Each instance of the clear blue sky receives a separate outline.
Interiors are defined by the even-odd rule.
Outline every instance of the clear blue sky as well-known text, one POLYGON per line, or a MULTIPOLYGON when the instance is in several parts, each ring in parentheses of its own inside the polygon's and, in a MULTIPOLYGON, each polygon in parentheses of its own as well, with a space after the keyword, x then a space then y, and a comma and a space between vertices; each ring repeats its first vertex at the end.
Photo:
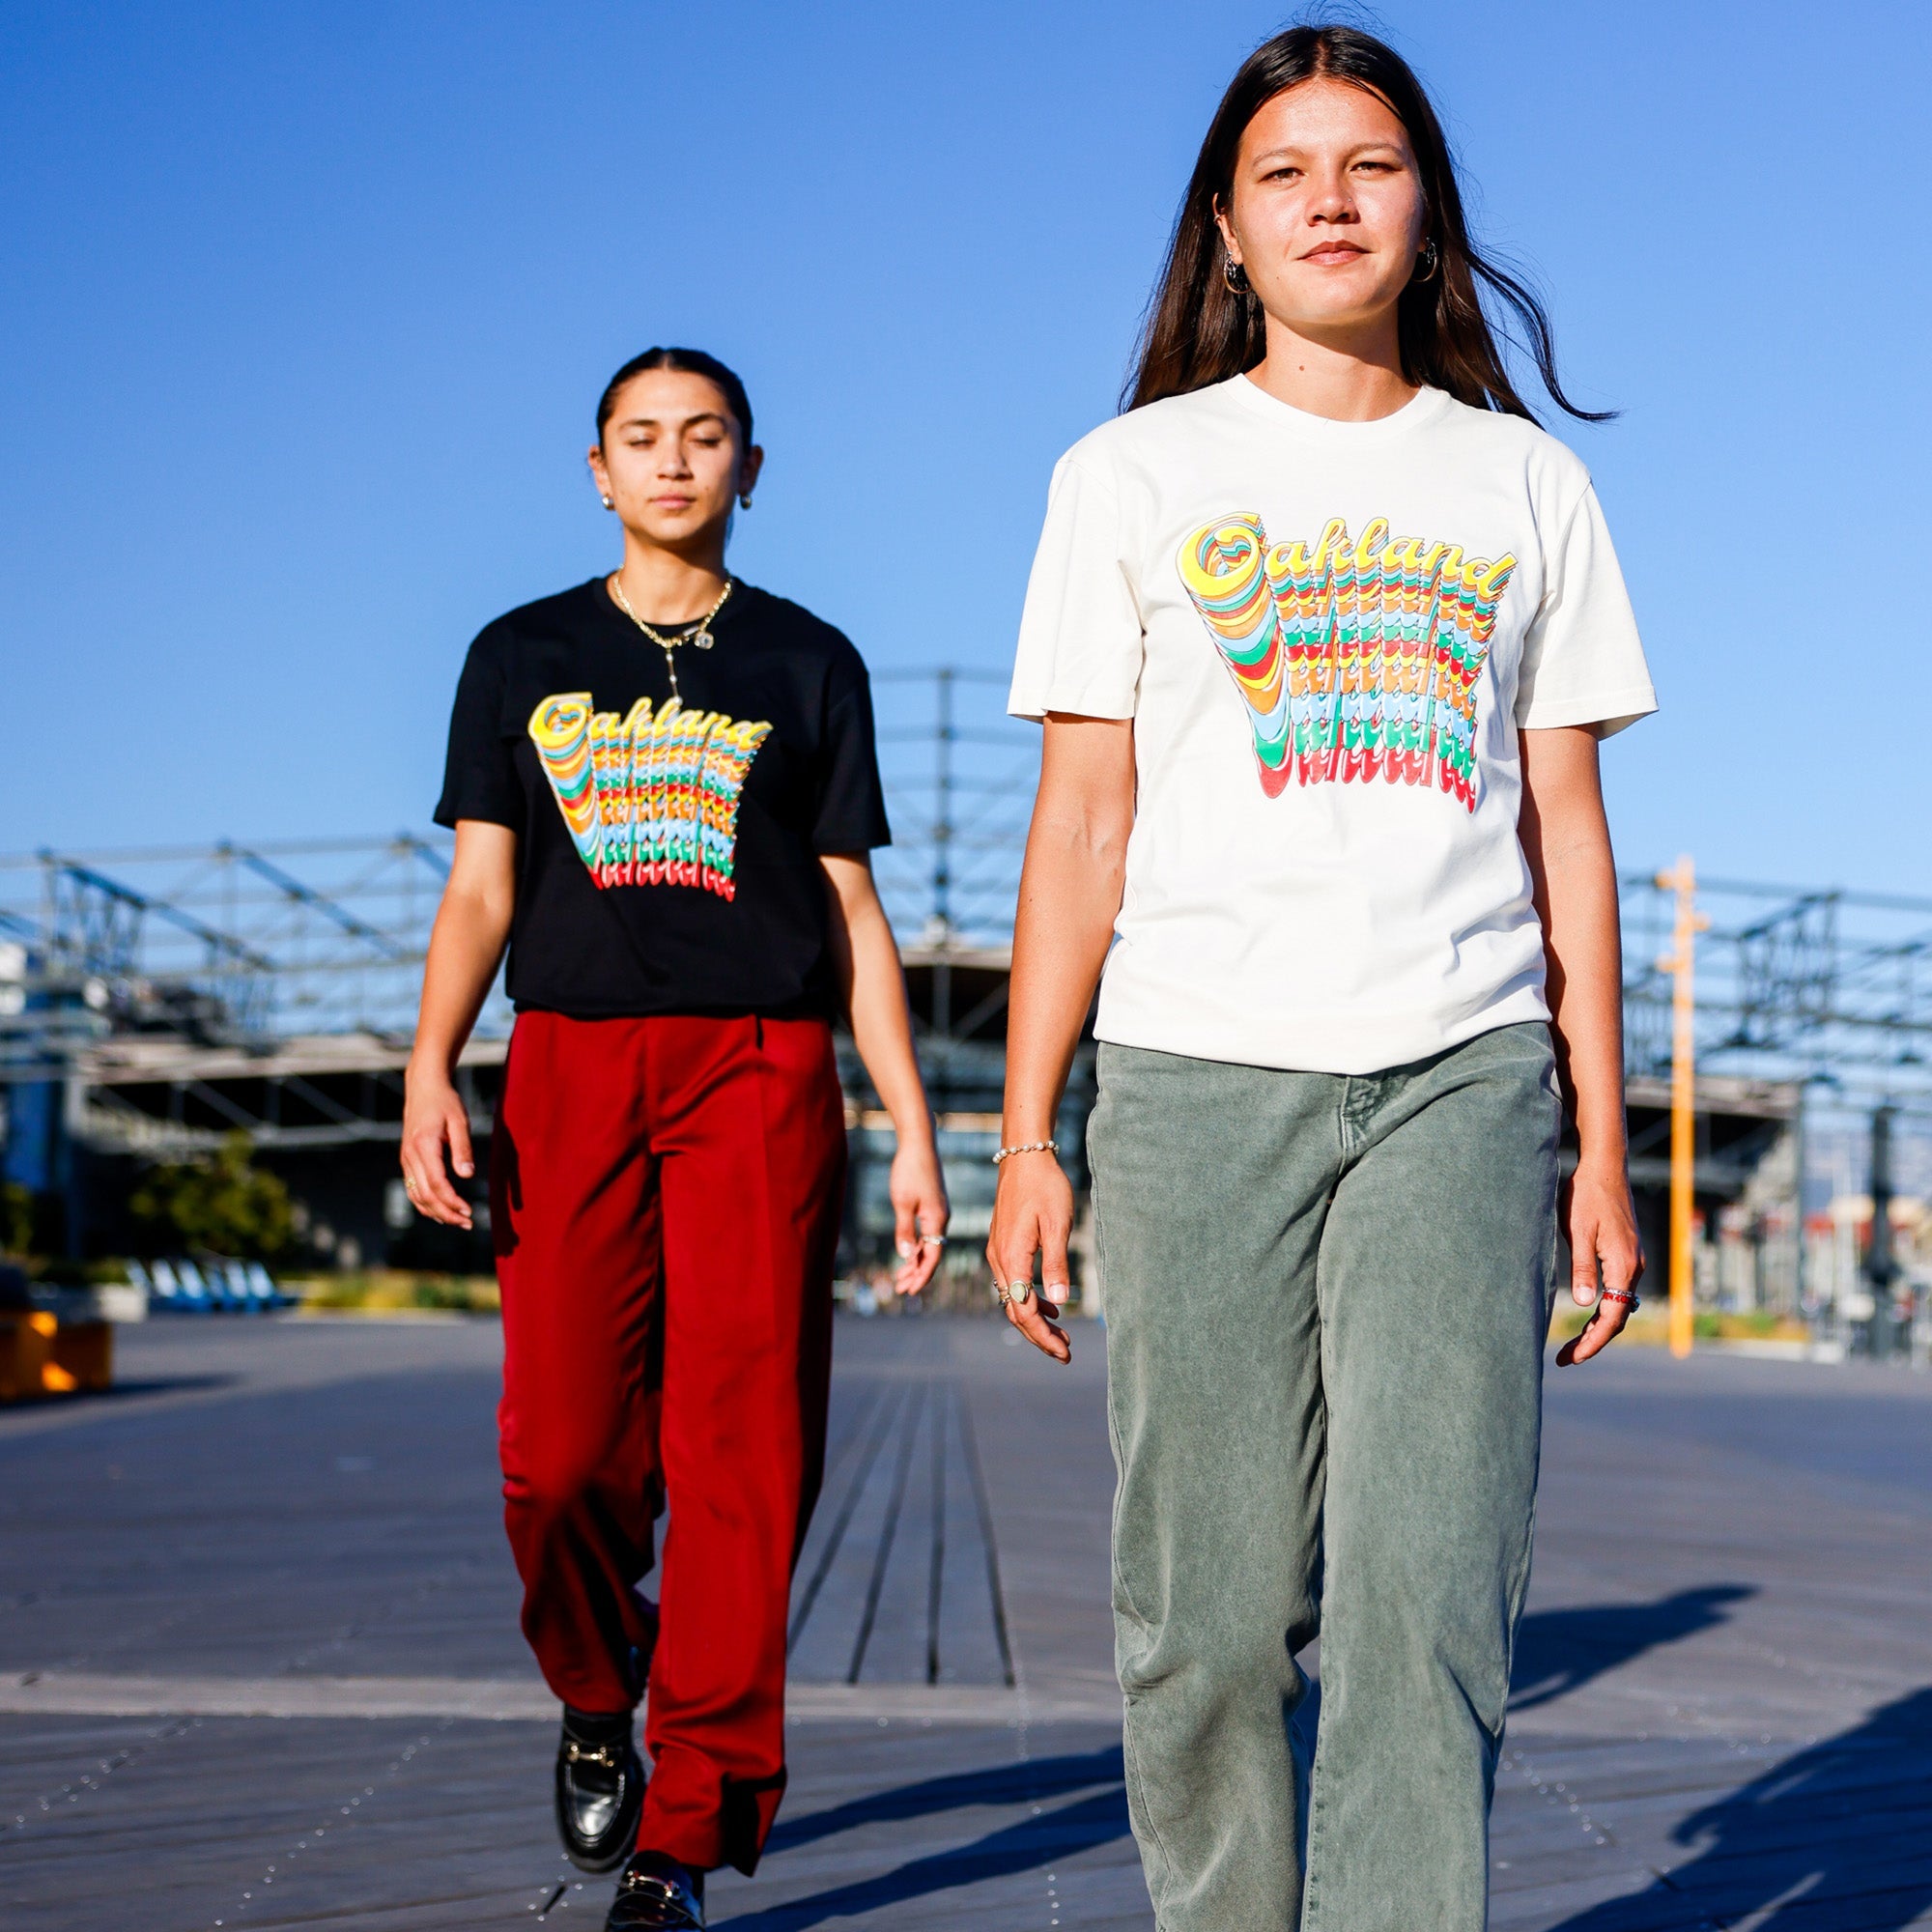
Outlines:
MULTIPOLYGON (((948 9, 708 4, 126 6, 9 7, 0 72, 0 849, 385 831, 428 821, 451 685, 469 637, 497 611, 608 567, 613 539, 581 469, 593 399, 612 365, 652 340, 706 345, 746 374, 770 463, 734 566, 845 627, 875 666, 1006 661, 1053 458, 1111 410, 1138 315, 1200 134, 1232 69, 1281 14, 1246 4, 982 4, 948 9)), ((1884 3, 1842 16, 1793 6, 1392 0, 1374 16, 1436 90, 1473 184, 1481 232, 1544 278, 1574 391, 1626 411, 1609 429, 1564 431, 1597 474, 1653 656, 1664 710, 1606 752, 1620 855, 1646 864, 1690 847, 1707 871, 1931 891, 1926 587, 1931 9, 1884 3)))

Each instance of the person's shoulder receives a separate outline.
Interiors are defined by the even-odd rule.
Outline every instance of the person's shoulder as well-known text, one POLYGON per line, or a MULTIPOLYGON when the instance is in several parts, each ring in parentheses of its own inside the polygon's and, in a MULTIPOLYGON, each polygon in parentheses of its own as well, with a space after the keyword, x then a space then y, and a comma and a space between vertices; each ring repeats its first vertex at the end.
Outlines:
POLYGON ((1580 457, 1557 437, 1529 418, 1499 411, 1473 407, 1444 393, 1438 427, 1461 440, 1481 459, 1520 469, 1533 486, 1573 501, 1591 486, 1590 472, 1580 457))
POLYGON ((1176 436, 1188 437, 1205 423, 1218 418, 1229 410, 1222 384, 1189 391, 1132 408, 1097 425, 1065 451, 1056 467, 1056 473, 1070 468, 1117 483, 1151 461, 1158 462, 1176 436))
POLYGON ((507 666, 521 650, 533 643, 568 642, 579 637, 594 616, 593 597, 601 592, 602 579, 594 579, 515 608, 492 619, 477 634, 470 646, 469 661, 507 666))
POLYGON ((578 630, 595 610, 594 599, 603 592, 604 578, 596 577, 515 608, 495 618, 482 635, 496 635, 505 639, 565 635, 578 630))
POLYGON ((864 670, 864 662, 856 646, 841 630, 800 604, 755 585, 744 584, 744 619, 748 626, 753 626, 763 641, 792 654, 819 660, 840 668, 864 670))

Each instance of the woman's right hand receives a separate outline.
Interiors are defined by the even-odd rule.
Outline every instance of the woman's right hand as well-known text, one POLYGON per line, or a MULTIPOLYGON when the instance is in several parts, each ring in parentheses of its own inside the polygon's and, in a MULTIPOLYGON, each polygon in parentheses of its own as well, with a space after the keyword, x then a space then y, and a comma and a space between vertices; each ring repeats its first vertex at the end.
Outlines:
POLYGON ((1070 1361, 1070 1343, 1065 1331, 1048 1318, 1043 1303, 1064 1304, 1071 1292, 1067 1249, 1074 1210, 1072 1187, 1055 1156, 1047 1151, 1011 1154, 1001 1164, 986 1255, 996 1285, 1031 1285, 1036 1255, 1041 1259, 1042 1289, 1021 1300, 1009 1298, 1005 1311, 1009 1321, 1035 1346, 1063 1364, 1070 1361))
POLYGON ((466 1179, 475 1173, 467 1108, 447 1074, 440 1068, 424 1068, 412 1062, 407 1072, 401 1164, 410 1199, 419 1212, 444 1225, 469 1230, 473 1225, 470 1206, 453 1187, 447 1167, 466 1179))

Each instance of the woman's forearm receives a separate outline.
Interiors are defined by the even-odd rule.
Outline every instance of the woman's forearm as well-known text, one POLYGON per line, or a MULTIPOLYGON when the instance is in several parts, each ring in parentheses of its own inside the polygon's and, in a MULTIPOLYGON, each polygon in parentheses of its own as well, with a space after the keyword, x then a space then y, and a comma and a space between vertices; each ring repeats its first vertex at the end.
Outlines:
POLYGON ((1600 855, 1579 852, 1551 870, 1548 948, 1551 959, 1553 1027, 1565 1065, 1582 1159, 1624 1167, 1627 1138, 1624 1088, 1620 927, 1614 872, 1606 838, 1600 855))
POLYGON ((1072 1060, 1105 960, 1121 900, 1121 867, 1093 852, 1089 842, 1067 827, 1037 828, 1029 841, 1016 917, 1009 1002, 1003 1138, 1008 1145, 1051 1138, 1072 1060))
POLYGON ((1624 1088, 1622 960, 1618 895, 1613 856, 1599 784, 1595 742, 1579 730, 1524 734, 1538 742, 1528 761, 1531 782, 1524 804, 1524 838, 1546 937, 1547 989, 1561 1071, 1577 1130, 1580 1161, 1623 1169, 1627 1144, 1624 1088))
POLYGON ((510 925, 508 908, 499 908, 477 895, 453 893, 445 896, 436 919, 426 962, 423 991, 412 1057, 426 1066, 452 1071, 469 1037, 499 965, 510 925))
POLYGON ((865 893, 845 908, 850 959, 848 1003, 855 1045, 880 1101, 893 1122, 899 1144, 932 1139, 932 1124, 914 1047, 901 961, 876 891, 865 893))
MULTIPOLYGON (((1122 898, 1127 845, 1134 819, 1135 767, 1131 721, 1048 715, 1044 725, 1040 780, 1029 834, 1018 900, 1009 996, 1003 1142, 1009 1149, 1051 1140, 1069 1069, 1099 980, 1122 898)), ((1008 1160, 1001 1168, 986 1253, 994 1282, 1005 1286, 1008 1318, 1036 1346, 1064 1364, 1070 1359, 1070 1341, 1047 1312, 1067 1295, 1075 1202, 1065 1171, 1052 1155, 1040 1151, 1008 1160), (1037 1257, 1041 1267, 1041 1296, 1029 1292, 1037 1257)))
POLYGON ((428 952, 412 1065, 445 1079, 452 1074, 499 965, 511 928, 516 895, 516 834, 507 828, 478 820, 459 823, 450 877, 434 923, 428 952))
POLYGON ((468 1230, 474 1226, 471 1206, 452 1185, 444 1161, 465 1180, 475 1172, 467 1106, 452 1087, 456 1064, 493 980, 510 931, 515 902, 516 833, 495 823, 459 821, 450 875, 432 931, 415 1038, 406 1074, 401 1161, 409 1192, 418 1210, 442 1223, 468 1230))
POLYGON ((1615 868, 1602 797, 1596 736, 1589 727, 1556 727, 1521 733, 1524 786, 1520 831, 1545 937, 1547 994, 1558 1069, 1579 1138, 1577 1166, 1562 1191, 1562 1214, 1571 1253, 1572 1301, 1595 1311, 1587 1327, 1558 1350, 1558 1366, 1585 1362, 1616 1337, 1631 1314, 1644 1263, 1628 1177, 1623 1074, 1621 943, 1615 868))
POLYGON ((1118 721, 1048 721, 1040 787, 1028 838, 1016 913, 1009 1001, 1003 1140, 1009 1145, 1051 1138, 1074 1053, 1102 971, 1122 897, 1126 846, 1133 816, 1133 751, 1130 725, 1118 721))
POLYGON ((860 1056, 873 1087, 893 1122, 897 1145, 889 1175, 888 1193, 895 1212, 894 1239, 901 1263, 894 1284, 900 1294, 918 1293, 931 1277, 938 1264, 951 1212, 933 1122, 917 1063, 901 961, 865 853, 821 856, 828 896, 830 954, 860 1056))

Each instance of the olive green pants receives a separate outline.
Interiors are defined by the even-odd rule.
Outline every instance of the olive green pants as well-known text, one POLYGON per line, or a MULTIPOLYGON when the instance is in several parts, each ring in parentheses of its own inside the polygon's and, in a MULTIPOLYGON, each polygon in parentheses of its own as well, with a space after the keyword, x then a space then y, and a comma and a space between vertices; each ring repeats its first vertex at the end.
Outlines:
POLYGON ((1103 1044, 1090 1138, 1117 1467, 1113 1591, 1131 1817, 1161 1932, 1477 1932, 1488 1914, 1488 1820, 1516 1626, 1527 1579, 1540 1434, 1541 1368, 1555 1262, 1559 1103, 1547 1027, 1523 1023, 1492 1031, 1429 1060, 1365 1077, 1277 1071, 1103 1044), (1312 1766, 1301 1765, 1290 1723, 1310 1690, 1295 1655, 1320 1634, 1321 1705, 1312 1766))

